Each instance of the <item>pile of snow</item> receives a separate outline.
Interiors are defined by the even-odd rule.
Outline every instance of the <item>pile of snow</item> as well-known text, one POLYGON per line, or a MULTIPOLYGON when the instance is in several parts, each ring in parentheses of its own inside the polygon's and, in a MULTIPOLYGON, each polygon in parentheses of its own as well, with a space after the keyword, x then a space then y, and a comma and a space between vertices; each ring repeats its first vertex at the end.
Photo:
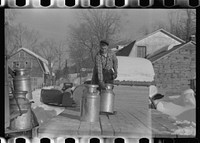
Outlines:
POLYGON ((129 81, 152 82, 154 79, 154 74, 155 76, 154 70, 152 64, 149 60, 142 58, 135 57, 131 57, 117 56, 118 62, 118 76, 116 80, 123 81, 129 81))
POLYGON ((174 124, 179 128, 172 131, 174 132, 171 134, 182 135, 188 135, 195 136, 196 134, 196 123, 185 120, 183 121, 176 121, 174 124))

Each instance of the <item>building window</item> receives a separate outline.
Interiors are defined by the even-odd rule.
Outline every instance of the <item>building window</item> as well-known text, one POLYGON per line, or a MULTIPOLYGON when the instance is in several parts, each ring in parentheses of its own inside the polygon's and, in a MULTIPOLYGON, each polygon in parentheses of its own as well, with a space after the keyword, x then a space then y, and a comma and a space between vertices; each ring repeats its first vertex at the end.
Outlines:
POLYGON ((138 46, 137 49, 137 57, 142 57, 142 58, 146 57, 146 46, 138 46))
POLYGON ((20 66, 20 65, 19 61, 14 61, 12 65, 13 69, 15 68, 19 68, 20 66))

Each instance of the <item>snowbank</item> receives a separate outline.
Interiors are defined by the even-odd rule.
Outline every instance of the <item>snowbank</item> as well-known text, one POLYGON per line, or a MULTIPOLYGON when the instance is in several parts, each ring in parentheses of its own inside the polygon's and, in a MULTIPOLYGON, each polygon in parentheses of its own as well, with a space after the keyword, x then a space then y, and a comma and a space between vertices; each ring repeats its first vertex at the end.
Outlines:
POLYGON ((171 134, 182 135, 188 135, 195 136, 196 134, 196 123, 192 122, 190 122, 185 120, 183 121, 177 121, 173 124, 175 125, 179 128, 177 129, 171 130, 174 132, 171 134))
POLYGON ((118 76, 116 80, 123 81, 123 80, 128 81, 137 81, 144 82, 144 81, 148 82, 152 82, 154 79, 154 74, 155 76, 154 70, 152 64, 149 60, 142 58, 135 57, 131 57, 117 56, 118 62, 118 76))

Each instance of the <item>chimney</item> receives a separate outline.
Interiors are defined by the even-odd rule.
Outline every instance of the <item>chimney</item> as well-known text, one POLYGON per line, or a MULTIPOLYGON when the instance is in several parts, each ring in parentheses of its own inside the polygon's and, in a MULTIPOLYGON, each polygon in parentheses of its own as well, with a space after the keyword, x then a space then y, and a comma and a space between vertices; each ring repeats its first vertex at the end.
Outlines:
POLYGON ((195 34, 190 36, 190 41, 192 41, 196 42, 196 38, 195 34))

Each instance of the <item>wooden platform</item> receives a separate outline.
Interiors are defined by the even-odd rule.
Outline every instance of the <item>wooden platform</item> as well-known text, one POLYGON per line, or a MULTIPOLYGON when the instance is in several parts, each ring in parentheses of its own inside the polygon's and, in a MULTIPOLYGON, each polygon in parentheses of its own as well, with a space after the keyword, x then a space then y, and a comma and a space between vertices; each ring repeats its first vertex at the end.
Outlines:
POLYGON ((80 116, 80 108, 66 108, 64 112, 53 118, 48 122, 41 126, 36 129, 33 136, 42 137, 50 137, 52 138, 73 136, 78 137, 91 137, 95 136, 102 137, 118 137, 122 136, 131 139, 137 138, 168 137, 176 138, 179 137, 183 137, 185 136, 174 135, 172 130, 179 128, 174 124, 175 120, 164 114, 156 110, 149 109, 148 87, 142 86, 115 86, 114 90, 115 94, 115 110, 118 113, 114 115, 100 115, 99 122, 91 123, 86 122, 82 122, 79 120, 80 116))
POLYGON ((86 122, 82 122, 79 120, 80 116, 80 108, 66 108, 64 112, 53 118, 48 122, 40 127, 35 131, 35 136, 42 137, 48 137, 55 138, 53 137, 82 136, 80 137, 87 136, 100 136, 105 137, 122 136, 132 138, 151 137, 151 128, 149 112, 148 107, 148 87, 142 86, 115 86, 114 90, 115 94, 115 111, 118 112, 114 115, 100 115, 99 122, 91 123, 86 122))

